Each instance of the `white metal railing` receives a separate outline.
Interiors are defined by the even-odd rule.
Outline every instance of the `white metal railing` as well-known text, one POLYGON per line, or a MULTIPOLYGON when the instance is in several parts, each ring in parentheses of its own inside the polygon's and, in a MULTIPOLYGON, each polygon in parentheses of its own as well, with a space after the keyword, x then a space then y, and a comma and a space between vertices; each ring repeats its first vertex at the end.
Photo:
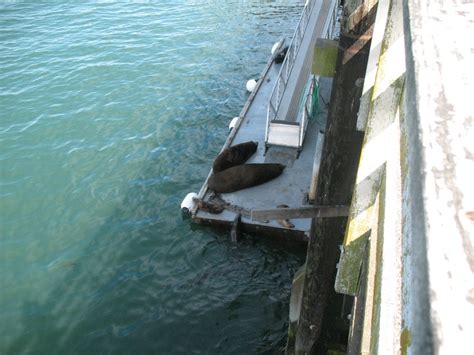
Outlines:
POLYGON ((311 79, 310 87, 308 91, 304 100, 304 106, 301 115, 299 130, 298 150, 299 148, 300 150, 303 145, 304 138, 307 125, 309 117, 311 119, 313 100, 313 95, 315 88, 317 84, 315 75, 311 79))
MULTIPOLYGON (((319 77, 313 76, 311 80, 311 85, 307 95, 306 96, 303 110, 300 122, 299 141, 298 148, 300 149, 302 146, 307 125, 307 121, 311 114, 311 109, 313 102, 313 93, 316 86, 319 82, 319 77)), ((335 31, 338 12, 338 6, 336 6, 336 0, 331 3, 333 7, 330 11, 330 16, 326 22, 325 27, 323 31, 324 35, 323 38, 332 39, 335 31)))
MULTIPOLYGON (((317 0, 309 0, 304 9, 287 52, 286 56, 279 73, 269 101, 267 112, 267 118, 265 136, 265 142, 268 142, 269 128, 271 122, 276 120, 282 99, 284 93, 299 49, 313 8, 317 0)), ((339 9, 337 5, 337 0, 332 0, 329 9, 329 15, 324 24, 321 38, 332 39, 336 31, 336 25, 339 9)), ((299 122, 299 137, 298 148, 301 148, 303 141, 309 114, 306 113, 307 101, 310 99, 315 86, 312 86, 310 91, 311 95, 306 96, 304 106, 304 111, 299 122)), ((319 80, 315 80, 312 85, 316 85, 319 80)))
POLYGON ((269 101, 267 117, 267 122, 276 118, 279 107, 292 69, 306 29, 310 16, 312 10, 317 0, 309 0, 304 8, 300 19, 296 28, 291 42, 289 46, 274 87, 269 101))
POLYGON ((338 18, 341 14, 340 15, 341 8, 337 5, 338 1, 333 0, 331 5, 329 21, 327 21, 326 26, 323 33, 323 38, 330 39, 334 39, 335 37, 339 32, 339 28, 336 27, 336 23, 338 18))

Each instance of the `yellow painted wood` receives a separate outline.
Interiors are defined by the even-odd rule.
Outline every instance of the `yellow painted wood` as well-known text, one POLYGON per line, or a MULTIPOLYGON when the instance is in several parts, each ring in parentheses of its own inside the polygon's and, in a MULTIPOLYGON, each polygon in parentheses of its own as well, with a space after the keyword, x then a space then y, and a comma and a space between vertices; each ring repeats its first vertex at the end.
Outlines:
POLYGON ((318 76, 333 77, 335 71, 337 54, 338 50, 338 43, 337 41, 320 38, 318 38, 315 45, 314 52, 312 68, 312 73, 318 76))
MULTIPOLYGON (((391 26, 386 26, 382 46, 378 60, 378 68, 370 102, 366 130, 357 174, 357 178, 352 200, 350 213, 335 283, 336 292, 352 295, 356 295, 359 282, 359 277, 368 237, 370 235, 373 223, 373 207, 383 178, 388 157, 388 147, 400 146, 398 127, 394 122, 399 107, 405 79, 403 36, 403 31, 391 26)), ((388 24, 393 20, 390 14, 388 24)), ((389 6, 398 6, 394 2, 389 6)))

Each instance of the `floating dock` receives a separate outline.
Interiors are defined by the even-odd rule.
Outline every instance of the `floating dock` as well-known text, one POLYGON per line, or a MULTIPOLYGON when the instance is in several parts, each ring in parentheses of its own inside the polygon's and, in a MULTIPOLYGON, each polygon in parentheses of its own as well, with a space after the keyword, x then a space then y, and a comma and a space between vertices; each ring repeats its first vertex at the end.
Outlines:
MULTIPOLYGON (((312 216, 309 212, 311 205, 318 173, 327 115, 327 103, 329 102, 333 78, 316 75, 312 72, 315 44, 320 38, 330 39, 334 34, 337 10, 336 0, 324 2, 307 1, 293 37, 291 41, 282 40, 275 45, 275 50, 264 69, 227 139, 222 149, 248 141, 258 142, 257 152, 245 163, 280 163, 286 167, 282 175, 273 180, 263 184, 231 193, 224 193, 219 196, 229 207, 219 214, 210 213, 198 208, 194 202, 189 208, 193 221, 197 223, 232 228, 239 219, 239 227, 246 232, 280 237, 295 241, 304 242, 308 240, 312 216), (282 64, 274 60, 283 49, 287 52, 282 64), (285 210, 288 218, 281 217, 281 206, 285 206, 285 210)), ((211 170, 200 191, 194 198, 207 202, 212 201, 214 193, 208 189, 207 180, 213 174, 211 170)))

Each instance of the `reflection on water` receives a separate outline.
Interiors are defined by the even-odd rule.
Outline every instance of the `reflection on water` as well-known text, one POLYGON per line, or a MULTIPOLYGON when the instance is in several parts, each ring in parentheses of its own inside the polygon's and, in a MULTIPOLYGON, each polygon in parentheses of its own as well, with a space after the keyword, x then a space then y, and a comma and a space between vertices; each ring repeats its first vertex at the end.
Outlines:
POLYGON ((28 353, 190 353, 237 353, 276 352, 285 342, 291 276, 303 260, 302 254, 250 237, 238 245, 229 243, 227 233, 190 225, 179 213, 179 204, 187 192, 198 190, 227 134, 227 124, 246 102, 245 81, 261 72, 275 40, 291 33, 301 8, 301 1, 275 1, 177 2, 166 1, 157 3, 119 3, 69 4, 11 3, 0 5, 0 102, 2 109, 0 124, 0 272, 0 352, 5 354, 28 353))

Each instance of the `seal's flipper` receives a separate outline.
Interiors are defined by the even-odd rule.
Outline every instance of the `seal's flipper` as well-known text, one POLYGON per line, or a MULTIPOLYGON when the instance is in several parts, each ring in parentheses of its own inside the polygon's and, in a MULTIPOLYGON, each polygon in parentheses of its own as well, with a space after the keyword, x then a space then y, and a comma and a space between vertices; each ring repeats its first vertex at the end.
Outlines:
POLYGON ((279 176, 285 168, 285 166, 281 164, 261 163, 263 164, 245 164, 232 167, 211 176, 208 181, 208 185, 209 189, 217 193, 228 193, 240 190, 246 188, 262 184, 271 180, 279 176))

